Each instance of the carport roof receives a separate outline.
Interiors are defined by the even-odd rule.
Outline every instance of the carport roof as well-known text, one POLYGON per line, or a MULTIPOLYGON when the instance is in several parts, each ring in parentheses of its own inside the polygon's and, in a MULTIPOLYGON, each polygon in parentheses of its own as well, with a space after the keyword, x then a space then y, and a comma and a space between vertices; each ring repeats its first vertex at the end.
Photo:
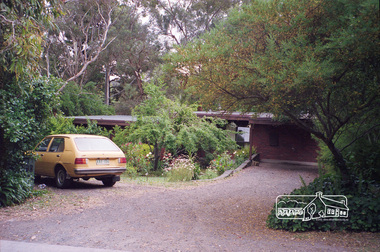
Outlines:
MULTIPOLYGON (((282 124, 279 122, 273 120, 273 115, 269 113, 261 113, 259 114, 255 113, 245 113, 245 114, 238 112, 229 113, 221 111, 220 112, 210 111, 198 111, 194 113, 199 117, 217 117, 231 121, 244 121, 248 123, 257 124, 282 124)), ((136 117, 129 115, 95 115, 93 116, 74 116, 69 118, 74 118, 73 124, 87 124, 87 120, 93 121, 97 121, 97 124, 103 126, 113 126, 117 125, 122 126, 128 126, 132 122, 136 121, 136 117)))
POLYGON ((230 113, 222 111, 218 112, 214 112, 198 111, 199 112, 195 112, 198 116, 199 117, 205 117, 203 116, 212 117, 217 117, 228 120, 229 121, 244 121, 250 124, 261 124, 270 125, 279 124, 283 124, 283 122, 281 122, 273 120, 273 114, 269 113, 246 113, 234 112, 230 113))
POLYGON ((74 118, 73 124, 87 124, 87 120, 93 121, 97 121, 97 124, 103 126, 117 126, 115 125, 123 126, 127 126, 132 122, 136 121, 136 117, 129 115, 98 115, 94 116, 74 116, 69 118, 74 118))

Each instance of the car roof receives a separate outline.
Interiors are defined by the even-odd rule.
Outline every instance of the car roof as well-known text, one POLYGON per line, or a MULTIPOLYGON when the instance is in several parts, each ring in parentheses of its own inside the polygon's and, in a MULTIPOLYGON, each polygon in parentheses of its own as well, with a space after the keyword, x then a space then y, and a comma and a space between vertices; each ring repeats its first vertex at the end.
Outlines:
POLYGON ((83 134, 52 134, 54 135, 49 135, 45 137, 59 137, 74 138, 79 137, 96 138, 107 138, 104 136, 97 135, 83 134))

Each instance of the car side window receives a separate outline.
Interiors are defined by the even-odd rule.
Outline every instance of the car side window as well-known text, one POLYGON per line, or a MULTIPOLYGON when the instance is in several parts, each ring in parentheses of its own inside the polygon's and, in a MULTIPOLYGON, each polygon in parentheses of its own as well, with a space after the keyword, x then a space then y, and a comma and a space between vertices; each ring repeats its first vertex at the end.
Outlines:
POLYGON ((47 151, 48 146, 51 140, 51 138, 47 138, 45 139, 37 146, 36 151, 43 152, 47 151))
POLYGON ((64 138, 54 138, 49 150, 49 152, 63 152, 64 148, 64 138))

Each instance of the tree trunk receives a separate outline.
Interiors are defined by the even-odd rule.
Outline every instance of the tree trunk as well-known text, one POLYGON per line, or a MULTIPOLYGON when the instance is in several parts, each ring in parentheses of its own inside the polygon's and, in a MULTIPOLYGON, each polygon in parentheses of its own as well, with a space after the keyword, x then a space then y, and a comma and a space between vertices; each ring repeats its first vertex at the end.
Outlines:
POLYGON ((332 141, 326 143, 327 145, 327 146, 333 155, 336 163, 336 165, 340 172, 342 177, 342 180, 348 182, 350 181, 350 178, 348 168, 345 160, 340 150, 337 148, 336 147, 332 141))
POLYGON ((109 105, 110 103, 110 75, 111 69, 107 64, 105 72, 105 90, 104 88, 105 98, 104 103, 105 105, 109 105))
POLYGON ((142 83, 142 78, 140 72, 140 70, 135 70, 137 71, 134 71, 137 83, 137 84, 140 94, 141 98, 144 94, 144 92, 142 84, 143 82, 142 83))
POLYGON ((155 143, 154 148, 154 165, 153 170, 156 171, 158 170, 158 164, 160 156, 159 146, 158 143, 155 143))

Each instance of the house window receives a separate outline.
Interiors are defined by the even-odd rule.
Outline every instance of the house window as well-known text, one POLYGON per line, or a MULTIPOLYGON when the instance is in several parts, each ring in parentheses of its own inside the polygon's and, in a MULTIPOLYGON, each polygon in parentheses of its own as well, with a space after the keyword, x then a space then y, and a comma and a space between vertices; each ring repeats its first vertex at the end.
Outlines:
POLYGON ((269 145, 272 146, 279 146, 279 136, 278 132, 272 131, 270 132, 269 133, 269 145))

